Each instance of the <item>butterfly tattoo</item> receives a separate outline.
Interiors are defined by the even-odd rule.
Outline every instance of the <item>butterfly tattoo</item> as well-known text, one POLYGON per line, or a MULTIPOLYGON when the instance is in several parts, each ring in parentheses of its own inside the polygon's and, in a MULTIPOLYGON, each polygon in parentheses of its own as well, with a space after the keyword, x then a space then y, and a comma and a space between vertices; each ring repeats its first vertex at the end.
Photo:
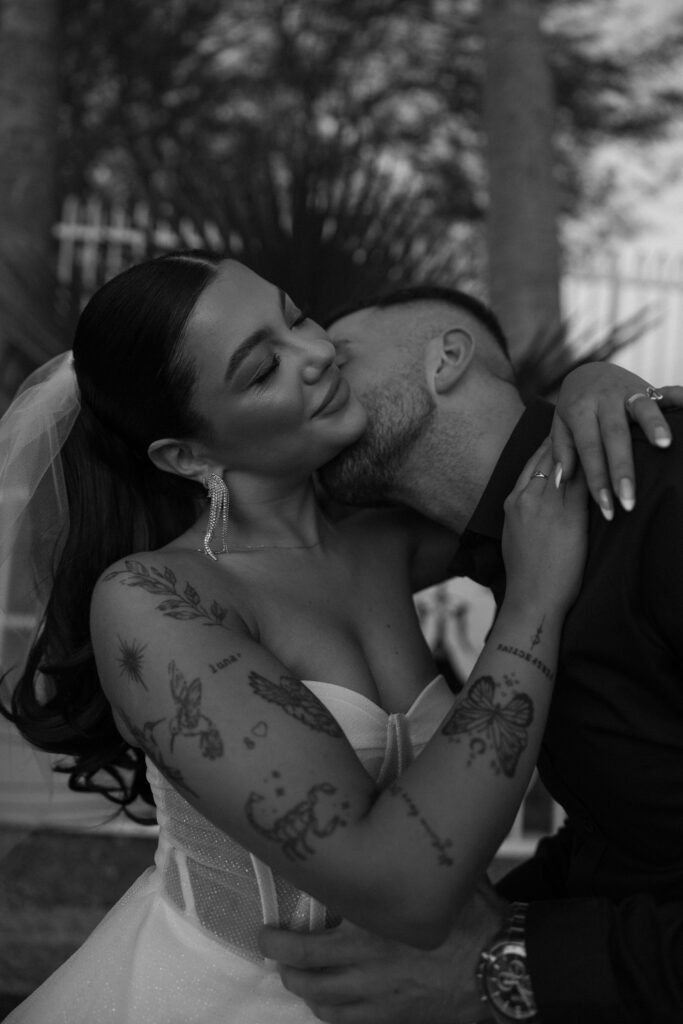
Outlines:
POLYGON ((491 676, 483 676, 474 683, 466 696, 456 707, 441 731, 444 735, 458 739, 470 737, 470 765, 476 755, 492 750, 496 759, 492 765, 511 779, 514 775, 520 758, 528 743, 528 728, 533 720, 533 703, 528 695, 520 693, 513 696, 505 703, 496 700, 496 682, 491 676))

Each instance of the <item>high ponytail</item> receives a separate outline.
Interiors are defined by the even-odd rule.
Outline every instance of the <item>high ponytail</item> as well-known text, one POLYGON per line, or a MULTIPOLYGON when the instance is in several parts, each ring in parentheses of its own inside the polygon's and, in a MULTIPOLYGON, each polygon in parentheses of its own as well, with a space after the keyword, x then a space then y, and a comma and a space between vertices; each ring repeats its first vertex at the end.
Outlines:
POLYGON ((203 492, 200 485, 157 469, 146 454, 149 443, 160 438, 199 435, 205 427, 201 414, 191 406, 195 369, 181 346, 187 322, 203 290, 214 277, 219 259, 211 255, 192 252, 171 254, 134 267, 115 277, 93 296, 80 317, 73 346, 74 362, 82 408, 61 453, 69 508, 69 530, 57 565, 43 624, 23 672, 12 693, 10 710, 0 709, 36 748, 69 757, 69 763, 56 769, 68 772, 70 788, 99 792, 124 808, 139 796, 150 800, 141 752, 128 746, 116 728, 109 704, 100 686, 91 643, 89 623, 91 598, 96 581, 108 565, 136 551, 157 549, 181 534, 196 520, 203 492))

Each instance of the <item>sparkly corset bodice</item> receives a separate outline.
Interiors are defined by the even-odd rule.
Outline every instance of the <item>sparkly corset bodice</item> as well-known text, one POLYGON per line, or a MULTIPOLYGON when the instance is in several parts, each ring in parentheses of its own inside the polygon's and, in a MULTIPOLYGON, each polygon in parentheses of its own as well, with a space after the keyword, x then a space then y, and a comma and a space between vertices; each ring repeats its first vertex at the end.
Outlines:
MULTIPOLYGON (((176 911, 241 956, 256 961, 262 960, 256 944, 257 931, 264 922, 299 930, 323 927, 326 919, 325 907, 270 871, 268 867, 208 821, 169 784, 152 763, 148 762, 148 775, 158 812, 159 842, 155 861, 163 892, 176 911)), ((335 717, 368 773, 383 787, 399 775, 425 745, 449 709, 454 696, 441 675, 427 686, 406 713, 388 714, 363 695, 332 684, 306 680, 306 685, 335 717)))

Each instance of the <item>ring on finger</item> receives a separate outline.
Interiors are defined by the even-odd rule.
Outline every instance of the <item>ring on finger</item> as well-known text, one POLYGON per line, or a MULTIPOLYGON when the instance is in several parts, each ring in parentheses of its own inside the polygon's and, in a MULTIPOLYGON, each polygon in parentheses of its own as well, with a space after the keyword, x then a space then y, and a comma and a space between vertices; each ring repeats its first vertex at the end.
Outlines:
POLYGON ((545 473, 539 470, 535 472, 534 472, 531 477, 532 479, 537 478, 548 479, 548 474, 545 473))
POLYGON ((625 407, 628 413, 632 414, 632 407, 635 402, 640 399, 648 399, 654 401, 660 401, 663 399, 663 395, 652 386, 648 386, 645 392, 637 392, 635 393, 625 400, 625 407))

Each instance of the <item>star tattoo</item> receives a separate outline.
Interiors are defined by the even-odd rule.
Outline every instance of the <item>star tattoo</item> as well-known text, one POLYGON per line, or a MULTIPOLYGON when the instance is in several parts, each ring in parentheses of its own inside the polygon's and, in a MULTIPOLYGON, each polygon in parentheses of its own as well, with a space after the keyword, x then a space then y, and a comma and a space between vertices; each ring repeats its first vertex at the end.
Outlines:
POLYGON ((130 680, 140 684, 147 690, 147 687, 142 674, 143 655, 147 645, 142 645, 135 641, 125 641, 119 636, 117 636, 120 654, 118 660, 120 670, 120 674, 126 674, 130 680))

